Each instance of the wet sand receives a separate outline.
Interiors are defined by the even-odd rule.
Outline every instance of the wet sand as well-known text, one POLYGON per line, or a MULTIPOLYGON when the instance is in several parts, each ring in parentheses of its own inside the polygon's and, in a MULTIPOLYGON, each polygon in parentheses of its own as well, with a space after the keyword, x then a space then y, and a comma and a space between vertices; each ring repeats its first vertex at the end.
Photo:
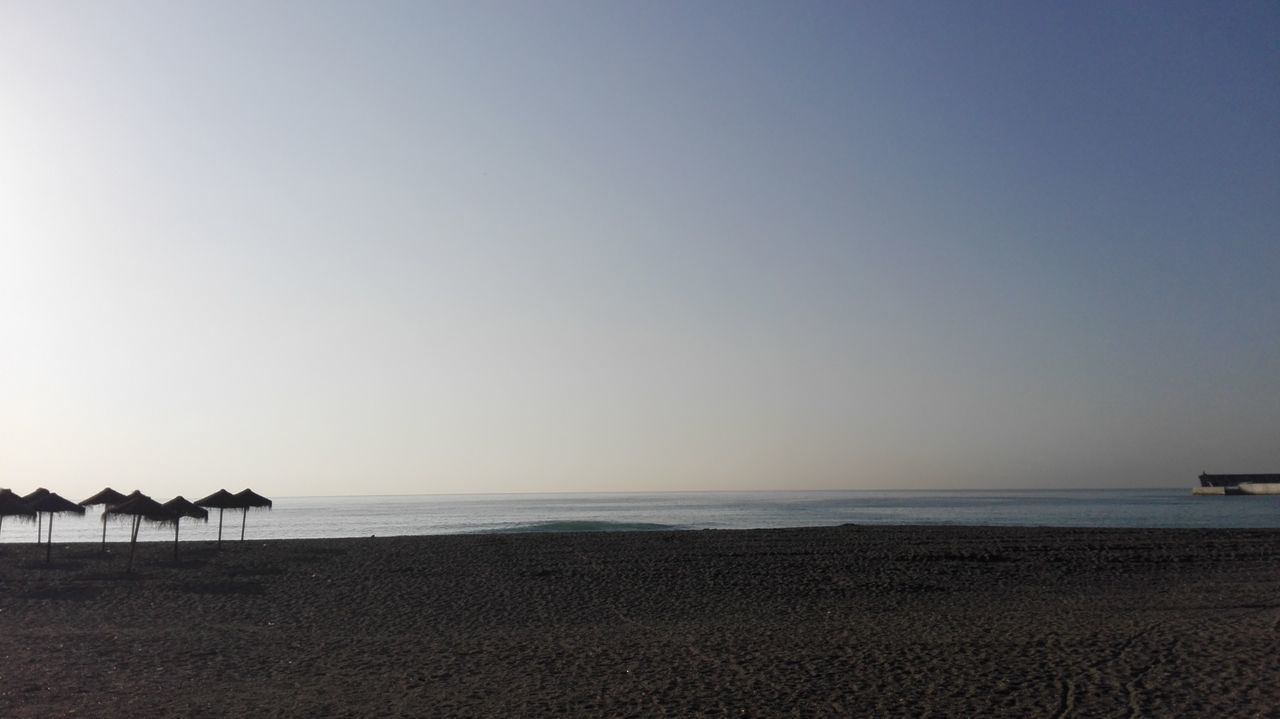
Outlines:
POLYGON ((910 716, 1106 717, 1129 716, 1279 716, 1280 706, 1280 531, 1111 530, 843 527, 822 529, 432 537, 232 542, 219 553, 206 543, 183 544, 184 562, 173 564, 170 544, 141 544, 133 577, 123 574, 126 545, 114 545, 105 559, 94 545, 55 545, 53 567, 43 566, 43 547, 0 544, 0 717, 495 716, 910 716))

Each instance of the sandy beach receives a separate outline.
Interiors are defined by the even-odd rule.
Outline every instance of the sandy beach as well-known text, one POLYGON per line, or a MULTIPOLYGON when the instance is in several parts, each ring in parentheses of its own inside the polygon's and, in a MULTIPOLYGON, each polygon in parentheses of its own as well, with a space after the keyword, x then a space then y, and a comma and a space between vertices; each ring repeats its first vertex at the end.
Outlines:
POLYGON ((173 563, 171 544, 140 544, 134 575, 123 573, 128 546, 56 545, 51 567, 35 545, 0 545, 0 717, 219 716, 481 717, 492 716, 935 716, 1083 717, 1280 716, 1280 532, 1236 530, 1090 530, 989 528, 841 527, 821 529, 588 534, 492 535, 232 542, 218 553, 207 543, 183 544, 183 562, 173 563))

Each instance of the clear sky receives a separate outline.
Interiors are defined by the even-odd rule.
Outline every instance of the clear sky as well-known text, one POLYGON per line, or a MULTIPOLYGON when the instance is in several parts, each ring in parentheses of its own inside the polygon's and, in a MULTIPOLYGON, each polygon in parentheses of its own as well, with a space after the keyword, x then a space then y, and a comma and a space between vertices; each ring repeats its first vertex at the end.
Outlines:
POLYGON ((267 495, 534 491, 1191 486, 1200 471, 1280 471, 1280 3, 855 2, 70 3, 0 0, 0 484, 23 492, 41 484, 76 498, 108 485, 168 496, 250 486, 267 495))

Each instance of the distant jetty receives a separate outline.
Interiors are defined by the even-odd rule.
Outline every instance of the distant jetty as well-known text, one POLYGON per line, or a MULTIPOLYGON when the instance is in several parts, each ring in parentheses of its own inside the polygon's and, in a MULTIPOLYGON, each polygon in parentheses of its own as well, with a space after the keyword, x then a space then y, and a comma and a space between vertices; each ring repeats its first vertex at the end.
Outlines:
POLYGON ((1217 475, 1202 473, 1199 478, 1201 485, 1193 488, 1193 494, 1200 495, 1271 495, 1280 494, 1280 474, 1223 474, 1217 475))

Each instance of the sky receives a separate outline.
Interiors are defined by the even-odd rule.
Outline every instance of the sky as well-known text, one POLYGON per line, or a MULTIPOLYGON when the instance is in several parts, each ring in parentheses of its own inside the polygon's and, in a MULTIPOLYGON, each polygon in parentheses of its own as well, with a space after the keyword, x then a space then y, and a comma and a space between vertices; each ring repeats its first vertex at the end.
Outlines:
POLYGON ((777 2, 0 2, 0 486, 86 496, 105 486, 187 497, 249 486, 266 495, 698 490, 1190 487, 1200 472, 1280 472, 1280 6, 1275 3, 777 2))

